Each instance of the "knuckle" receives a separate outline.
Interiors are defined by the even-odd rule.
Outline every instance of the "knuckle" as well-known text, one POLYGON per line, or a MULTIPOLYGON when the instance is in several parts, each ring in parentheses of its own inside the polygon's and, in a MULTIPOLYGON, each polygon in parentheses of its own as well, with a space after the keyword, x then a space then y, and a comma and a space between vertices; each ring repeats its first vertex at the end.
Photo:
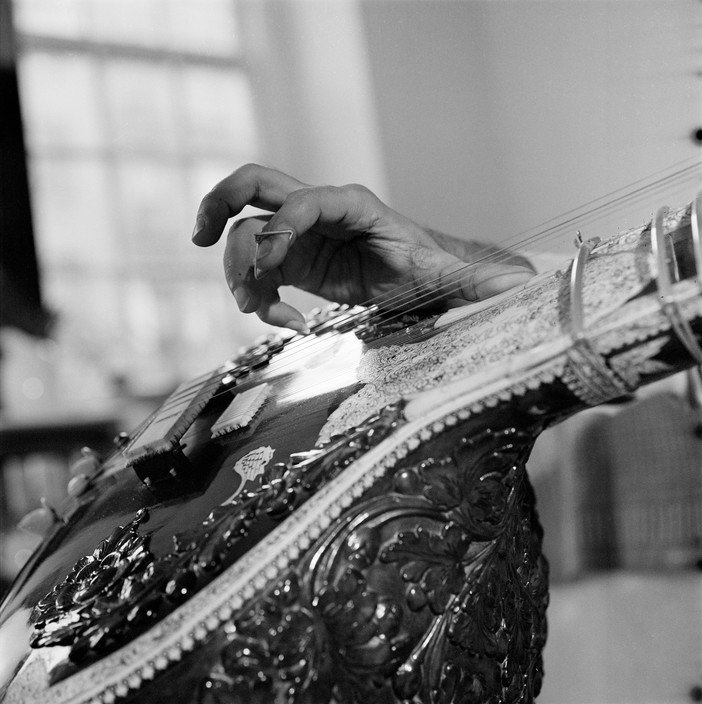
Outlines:
POLYGON ((384 206, 375 194, 368 188, 362 184, 352 183, 344 186, 349 211, 361 220, 369 223, 371 227, 375 225, 383 211, 384 206))
POLYGON ((295 212, 305 212, 314 208, 317 200, 317 193, 318 189, 313 187, 304 187, 290 193, 285 200, 284 207, 289 210, 295 212))
POLYGON ((309 199, 312 195, 315 189, 314 187, 302 187, 302 188, 291 191, 286 198, 286 201, 293 202, 293 203, 303 201, 309 199))
POLYGON ((228 189, 248 191, 253 184, 254 193, 258 193, 263 167, 253 162, 248 162, 237 169, 219 185, 227 184, 228 189))
POLYGON ((355 183, 351 183, 343 186, 343 190, 353 195, 364 197, 371 197, 375 198, 375 196, 371 190, 367 187, 361 184, 355 183))
POLYGON ((257 178, 261 170, 261 166, 253 162, 249 162, 239 167, 231 174, 234 179, 246 181, 253 178, 257 178))

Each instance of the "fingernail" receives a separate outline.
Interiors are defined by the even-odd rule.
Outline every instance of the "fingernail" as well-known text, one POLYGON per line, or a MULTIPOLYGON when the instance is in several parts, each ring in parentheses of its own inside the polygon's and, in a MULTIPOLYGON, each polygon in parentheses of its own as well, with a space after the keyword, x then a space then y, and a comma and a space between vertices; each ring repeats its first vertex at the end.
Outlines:
POLYGON ((256 250, 254 264, 254 278, 258 280, 262 278, 266 275, 267 271, 262 263, 271 252, 272 250, 272 242, 268 239, 261 240, 257 240, 256 250))
POLYGON ((305 335, 310 333, 310 329, 305 322, 297 320, 291 320, 286 323, 286 327, 287 327, 301 334, 305 335))
POLYGON ((520 278, 526 281, 532 278, 535 274, 533 270, 527 267, 519 265, 512 266, 508 266, 504 267, 503 275, 507 277, 520 278))
POLYGON ((245 307, 249 304, 250 296, 246 290, 242 287, 237 287, 232 292, 235 299, 240 310, 244 312, 245 307))
POLYGON ((269 272, 260 268, 258 262, 254 262, 254 279, 259 280, 265 277, 269 272))
POLYGON ((201 217, 197 217, 191 239, 195 244, 200 244, 201 235, 205 228, 205 219, 201 217))
POLYGON ((476 287, 476 292, 479 299, 486 298, 526 283, 535 275, 533 271, 525 267, 519 266, 510 266, 503 269, 496 275, 478 283, 476 287))
POLYGON ((271 239, 265 239, 258 242, 256 252, 256 262, 259 263, 268 256, 271 252, 273 247, 271 239))

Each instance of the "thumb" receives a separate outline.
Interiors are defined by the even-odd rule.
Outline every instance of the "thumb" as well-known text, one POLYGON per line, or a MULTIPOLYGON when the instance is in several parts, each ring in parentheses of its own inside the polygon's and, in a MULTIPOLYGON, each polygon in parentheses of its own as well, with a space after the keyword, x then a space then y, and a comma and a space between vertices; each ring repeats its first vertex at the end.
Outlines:
POLYGON ((467 264, 458 260, 444 267, 440 276, 440 290, 442 295, 455 299, 462 299, 468 302, 486 299, 518 286, 523 285, 536 274, 532 269, 526 266, 484 262, 477 264, 467 264))

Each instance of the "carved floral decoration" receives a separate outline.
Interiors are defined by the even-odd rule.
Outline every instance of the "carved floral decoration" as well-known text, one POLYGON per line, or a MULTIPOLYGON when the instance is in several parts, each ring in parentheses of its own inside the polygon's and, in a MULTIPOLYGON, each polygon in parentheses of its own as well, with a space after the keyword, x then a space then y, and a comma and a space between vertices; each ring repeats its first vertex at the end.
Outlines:
POLYGON ((149 537, 138 532, 138 527, 148 520, 148 511, 140 511, 129 525, 120 527, 91 554, 78 561, 66 578, 38 603, 31 615, 34 631, 31 641, 32 647, 69 645, 71 662, 82 664, 113 650, 133 638, 208 583, 228 565, 237 543, 248 534, 254 521, 271 518, 278 522, 288 516, 321 486, 385 437, 395 428, 401 413, 400 404, 387 408, 344 436, 336 436, 323 446, 308 452, 292 454, 287 462, 274 464, 266 471, 261 487, 254 491, 242 492, 233 501, 217 506, 203 522, 193 530, 174 536, 174 551, 158 558, 148 551, 149 537))
POLYGON ((55 645, 72 645, 74 655, 78 659, 85 651, 105 648, 115 632, 120 630, 122 618, 134 622, 137 612, 122 613, 124 606, 134 599, 143 587, 143 580, 153 573, 154 559, 148 548, 149 538, 137 531, 140 524, 148 520, 148 511, 140 510, 130 525, 117 527, 109 537, 101 542, 94 552, 78 561, 63 582, 59 584, 36 605, 32 616, 35 632, 31 642, 32 647, 55 645))
POLYGON ((357 504, 311 548, 304 562, 232 623, 228 644, 201 689, 201 703, 210 704, 239 701, 262 702, 358 704, 372 702, 419 702, 431 704, 467 704, 532 701, 540 690, 542 673, 541 653, 546 637, 547 567, 541 553, 541 532, 534 510, 534 498, 523 467, 534 436, 509 429, 498 433, 487 431, 470 441, 463 438, 458 450, 437 459, 431 457, 396 469, 390 491, 381 491, 357 504))
MULTIPOLYGON (((225 643, 201 677, 200 704, 283 702, 287 704, 357 704, 380 703, 481 704, 533 701, 541 686, 543 647, 546 633, 547 567, 541 553, 541 534, 524 465, 537 431, 485 430, 468 439, 455 427, 416 450, 356 502, 318 539, 295 568, 233 615, 221 633, 225 643)), ((327 481, 395 428, 402 409, 393 406, 344 437, 270 468, 259 491, 239 495, 233 503, 218 506, 196 530, 176 537, 174 552, 159 558, 149 553, 149 537, 138 531, 149 515, 141 511, 130 525, 117 530, 89 556, 79 561, 69 575, 35 608, 33 646, 70 645, 72 661, 81 665, 119 646, 168 612, 227 566, 233 547, 261 515, 282 519, 327 481)))

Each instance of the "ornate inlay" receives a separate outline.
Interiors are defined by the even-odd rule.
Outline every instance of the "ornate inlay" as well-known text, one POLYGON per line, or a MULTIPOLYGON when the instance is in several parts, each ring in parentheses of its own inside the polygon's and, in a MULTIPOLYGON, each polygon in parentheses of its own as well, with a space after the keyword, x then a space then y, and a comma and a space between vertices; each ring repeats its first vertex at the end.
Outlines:
POLYGON ((654 358, 668 342, 667 338, 657 338, 614 356, 610 359, 610 366, 617 373, 633 388, 637 387, 640 383, 642 375, 658 375, 673 371, 671 365, 654 358))
POLYGON ((94 552, 78 561, 63 581, 37 603, 32 613, 35 632, 31 642, 32 647, 59 645, 71 645, 71 658, 79 660, 88 652, 104 650, 118 642, 122 633, 131 626, 139 616, 139 609, 132 611, 128 606, 138 597, 153 574, 154 558, 149 549, 149 538, 136 529, 148 519, 148 512, 142 509, 127 526, 117 527, 109 537, 101 542, 94 552))
POLYGON ((570 390, 586 404, 594 406, 624 395, 633 390, 637 385, 628 385, 625 378, 609 367, 598 353, 592 349, 589 343, 581 344, 577 342, 566 352, 568 360, 561 377, 570 390))
POLYGON ((252 481, 262 475, 266 467, 274 455, 275 451, 271 446, 263 446, 250 451, 236 462, 233 469, 237 473, 246 481, 252 481))
POLYGON ((471 439, 451 433, 433 445, 435 450, 455 447, 447 454, 407 460, 397 468, 387 489, 370 494, 344 514, 310 549, 305 560, 225 626, 228 636, 217 663, 199 691, 202 704, 233 701, 262 702, 270 701, 361 704, 372 702, 531 702, 539 692, 542 674, 541 652, 546 637, 547 569, 540 550, 541 534, 533 508, 533 497, 523 466, 534 436, 510 428, 497 432, 486 431, 471 439))
MULTIPOLYGON (((353 431, 329 441, 325 447, 291 455, 287 462, 273 465, 265 469, 262 485, 257 490, 240 492, 215 508, 202 524, 191 530, 174 536, 174 550, 165 556, 155 557, 148 551, 148 537, 137 532, 137 527, 148 519, 148 513, 142 510, 128 526, 119 528, 90 555, 80 560, 65 579, 37 604, 32 614, 35 632, 31 643, 33 647, 70 645, 70 659, 78 664, 102 655, 129 640, 193 595, 225 568, 232 549, 250 530, 259 517, 264 516, 280 521, 302 505, 314 492, 388 435, 400 420, 401 408, 395 405, 370 418, 353 431)), ((259 448, 266 455, 269 448, 259 448)))

